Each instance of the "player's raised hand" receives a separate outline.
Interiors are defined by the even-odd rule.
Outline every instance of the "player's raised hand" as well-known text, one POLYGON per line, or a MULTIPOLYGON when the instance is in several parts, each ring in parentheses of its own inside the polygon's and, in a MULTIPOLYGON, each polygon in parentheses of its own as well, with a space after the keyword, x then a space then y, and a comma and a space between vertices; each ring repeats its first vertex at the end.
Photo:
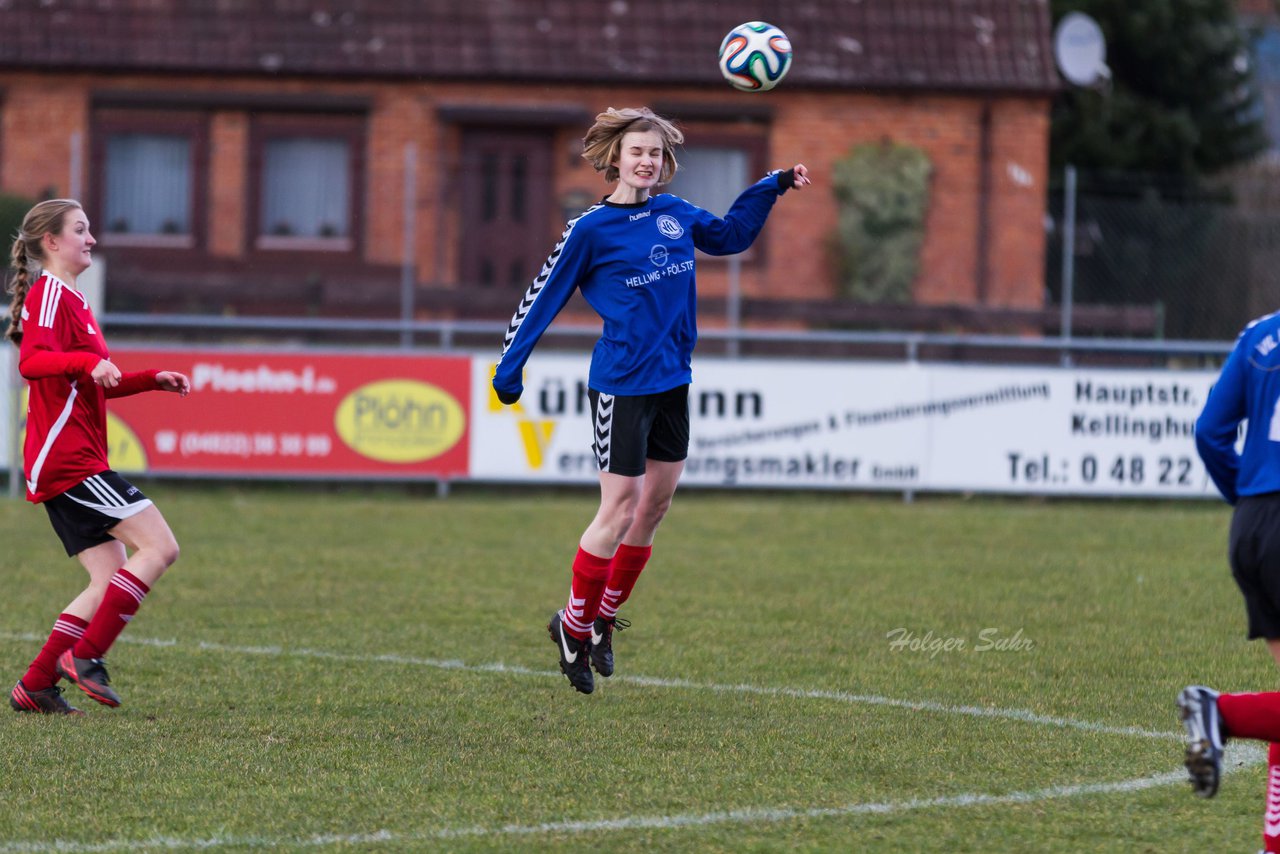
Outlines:
POLYGON ((106 359, 102 359, 95 367, 91 373, 91 378, 93 382, 105 388, 113 388, 119 384, 121 377, 121 371, 112 363, 106 359))
POLYGON ((175 392, 184 398, 190 391, 190 382, 188 377, 180 372, 168 371, 161 371, 156 374, 156 383, 161 390, 175 392))
POLYGON ((807 167, 803 164, 797 164, 793 167, 794 181, 794 189, 798 190, 812 183, 808 176, 808 172, 807 167))

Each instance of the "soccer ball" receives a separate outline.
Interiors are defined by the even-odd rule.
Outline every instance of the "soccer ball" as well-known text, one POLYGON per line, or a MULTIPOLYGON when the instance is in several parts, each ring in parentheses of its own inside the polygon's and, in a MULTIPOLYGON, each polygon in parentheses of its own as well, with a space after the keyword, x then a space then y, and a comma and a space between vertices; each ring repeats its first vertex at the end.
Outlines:
POLYGON ((725 37, 719 49, 719 69, 729 84, 742 91, 754 92, 771 90, 780 82, 790 68, 792 56, 790 40, 780 28, 764 22, 754 21, 735 26, 725 37))

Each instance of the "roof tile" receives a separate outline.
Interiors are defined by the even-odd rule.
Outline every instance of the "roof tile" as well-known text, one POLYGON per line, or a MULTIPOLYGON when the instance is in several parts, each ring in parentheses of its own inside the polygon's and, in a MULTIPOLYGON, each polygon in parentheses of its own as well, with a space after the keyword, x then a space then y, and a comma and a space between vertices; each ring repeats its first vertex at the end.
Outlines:
POLYGON ((1051 28, 1048 0, 746 0, 732 5, 682 0, 364 0, 8 0, 0 4, 0 66, 225 74, 354 75, 393 77, 618 83, 711 84, 719 81, 714 54, 724 33, 741 20, 768 20, 787 31, 797 54, 788 85, 851 88, 997 89, 1046 93, 1059 85, 1050 50, 1051 28))

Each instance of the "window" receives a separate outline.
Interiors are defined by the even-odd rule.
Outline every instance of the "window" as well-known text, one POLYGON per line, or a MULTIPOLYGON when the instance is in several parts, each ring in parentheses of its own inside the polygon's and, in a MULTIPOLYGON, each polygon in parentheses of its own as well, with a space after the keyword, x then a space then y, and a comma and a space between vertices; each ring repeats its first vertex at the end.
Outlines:
POLYGON ((108 136, 106 143, 103 221, 98 229, 110 237, 112 243, 171 243, 182 246, 193 245, 192 200, 193 142, 183 135, 140 133, 116 133, 108 136))
POLYGON ((679 169, 669 189, 673 193, 722 218, 737 197, 754 180, 749 171, 750 156, 744 149, 730 147, 688 146, 676 153, 679 169))
POLYGON ((194 249, 204 242, 205 189, 208 179, 207 148, 208 116, 195 110, 169 110, 102 106, 94 109, 90 135, 89 184, 88 199, 93 230, 107 248, 179 250, 194 249))
POLYGON ((280 115, 257 117, 253 127, 250 226, 254 249, 271 251, 353 252, 357 250, 364 123, 361 119, 334 116, 280 115))
MULTIPOLYGON (((659 191, 672 193, 722 218, 740 194, 753 183, 763 176, 766 169, 764 160, 765 140, 762 134, 729 133, 708 125, 686 129, 687 138, 697 141, 677 149, 676 154, 679 168, 673 182, 659 191)), ((763 259, 763 245, 758 243, 739 257, 750 263, 763 259)), ((722 256, 701 256, 703 260, 719 260, 722 256)))
POLYGON ((344 250, 350 247, 350 153, 344 140, 299 137, 268 140, 265 145, 262 192, 261 234, 263 246, 272 238, 301 238, 311 241, 338 241, 344 250))

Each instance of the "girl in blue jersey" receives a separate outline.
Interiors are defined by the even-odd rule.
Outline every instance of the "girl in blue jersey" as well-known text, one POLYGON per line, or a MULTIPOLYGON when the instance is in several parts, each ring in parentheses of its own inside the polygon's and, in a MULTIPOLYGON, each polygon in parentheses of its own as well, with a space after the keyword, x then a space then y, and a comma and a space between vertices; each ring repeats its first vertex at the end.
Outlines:
MULTIPOLYGON (((1235 507, 1229 534, 1228 555, 1234 579, 1244 598, 1249 639, 1263 638, 1276 662, 1280 665, 1280 314, 1272 314, 1251 322, 1240 335, 1196 423, 1195 444, 1210 477, 1226 501, 1235 507), (1247 420, 1247 430, 1241 450, 1237 451, 1238 428, 1247 420)), ((1264 822, 1264 851, 1280 853, 1280 692, 1220 693, 1203 686, 1189 686, 1179 695, 1178 704, 1187 733, 1186 764, 1195 793, 1210 798, 1218 789, 1222 769, 1223 747, 1227 737, 1269 741, 1268 799, 1264 822)))
POLYGON ((670 182, 677 169, 674 150, 684 136, 671 122, 642 107, 601 112, 584 138, 583 156, 617 189, 571 221, 511 320, 492 384, 500 402, 513 405, 523 392, 522 370, 539 338, 577 288, 603 320, 602 334, 593 351, 589 377, 589 396, 595 431, 593 446, 600 472, 601 503, 581 539, 572 568, 571 594, 565 608, 553 615, 547 630, 559 649, 561 669, 578 692, 591 693, 595 685, 590 667, 606 678, 613 673, 612 632, 628 625, 616 617, 649 558, 656 529, 670 505, 687 456, 689 441, 688 389, 696 334, 695 249, 716 256, 746 251, 759 233, 776 199, 790 188, 800 189, 810 183, 805 165, 769 174, 743 192, 722 219, 671 194, 650 194, 655 187, 670 182))

